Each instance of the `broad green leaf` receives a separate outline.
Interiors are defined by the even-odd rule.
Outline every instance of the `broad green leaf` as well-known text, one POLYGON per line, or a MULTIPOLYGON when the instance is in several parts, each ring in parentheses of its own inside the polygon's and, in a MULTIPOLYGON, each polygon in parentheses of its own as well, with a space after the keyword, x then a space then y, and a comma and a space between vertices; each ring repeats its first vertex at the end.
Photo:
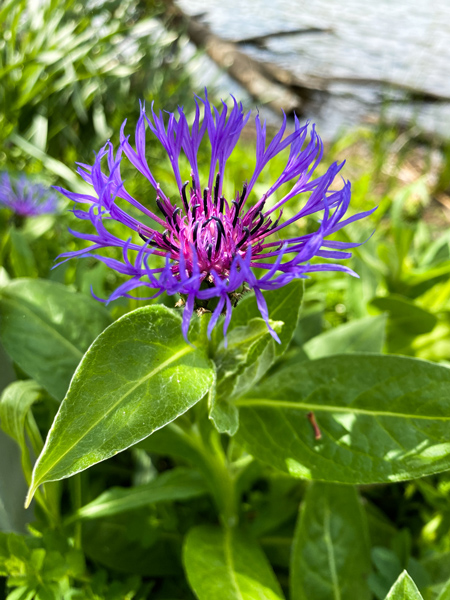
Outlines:
POLYGON ((434 552, 431 556, 427 556, 421 561, 421 565, 423 566, 434 585, 444 585, 450 578, 450 551, 440 553, 434 552))
POLYGON ((385 335, 386 319, 385 314, 373 317, 367 317, 336 327, 309 340, 303 347, 304 350, 310 359, 315 359, 331 355, 364 352, 369 352, 380 353, 382 349, 385 335))
MULTIPOLYGON (((210 399, 210 416, 219 432, 234 435, 238 427, 238 412, 235 406, 229 402, 232 398, 243 394, 257 383, 264 376, 275 360, 276 356, 275 348, 276 344, 269 332, 266 324, 262 318, 254 318, 249 321, 247 325, 234 327, 227 337, 227 344, 221 342, 214 356, 217 372, 217 383, 210 399)), ((270 321, 272 328, 278 333, 282 331, 283 323, 270 321)))
POLYGON ((163 473, 149 483, 129 488, 112 488, 103 493, 93 501, 79 509, 74 516, 75 519, 94 519, 114 515, 132 510, 158 502, 190 499, 207 493, 203 478, 198 472, 185 468, 179 467, 163 473))
POLYGON ((412 354, 408 349, 414 337, 431 332, 437 323, 437 317, 417 305, 409 299, 398 295, 393 295, 386 297, 376 298, 369 303, 379 310, 387 312, 389 316, 387 323, 387 344, 389 351, 393 353, 398 352, 412 354))
POLYGON ((371 568, 370 559, 370 545, 365 516, 355 487, 315 482, 309 487, 302 505, 295 533, 291 561, 291 600, 321 600, 354 598, 360 600, 370 600, 371 596, 366 580, 371 568))
POLYGON ((386 600, 423 600, 423 598, 414 582, 411 578, 406 571, 403 571, 391 589, 386 597, 386 600))
POLYGON ((39 385, 31 379, 26 381, 17 381, 10 384, 4 391, 0 398, 0 421, 2 429, 17 442, 23 451, 26 450, 25 435, 25 423, 29 409, 39 398, 41 394, 41 389, 39 385))
POLYGON ((72 292, 60 284, 43 280, 16 279, 2 289, 0 297, 0 338, 7 353, 25 372, 57 399, 63 398, 73 374, 84 353, 97 335, 111 323, 109 313, 98 303, 84 295, 72 292))
POLYGON ((190 530, 185 541, 183 553, 185 569, 189 583, 199 600, 256 600, 281 600, 284 596, 267 559, 256 542, 238 530, 221 528, 212 526, 199 526, 190 530))
MULTIPOLYGON (((204 350, 186 343, 181 332, 181 317, 161 304, 142 308, 127 314, 107 328, 95 341, 83 358, 72 380, 67 394, 61 405, 47 438, 44 449, 35 466, 29 498, 42 482, 62 479, 83 470, 129 447, 172 421, 185 412, 206 394, 213 382, 214 369, 204 350)), ((193 330, 190 339, 194 345, 197 339, 193 330)))
MULTIPOLYGON (((275 347, 277 357, 281 356, 286 350, 294 334, 300 315, 304 289, 304 284, 302 280, 295 280, 280 289, 266 292, 263 294, 266 301, 270 320, 281 321, 285 324, 279 335, 281 344, 276 344, 275 347)), ((262 316, 257 306, 256 299, 252 293, 241 300, 233 311, 233 316, 230 323, 229 332, 231 332, 235 327, 246 326, 251 319, 262 316)))
POLYGON ((303 282, 296 281, 289 284, 282 295, 279 290, 264 293, 269 312, 271 325, 280 337, 281 345, 275 342, 270 334, 258 308, 254 294, 245 296, 233 311, 233 318, 228 331, 226 342, 222 339, 214 353, 214 359, 217 369, 217 384, 211 392, 209 403, 209 415, 219 433, 235 434, 239 425, 239 412, 230 400, 245 393, 249 389, 258 383, 279 356, 285 352, 293 336, 299 317, 303 291, 303 282), (274 315, 283 315, 283 320, 273 321, 274 315))
POLYGON ((20 448, 21 456, 21 467, 28 485, 31 479, 33 457, 39 455, 43 445, 41 436, 30 410, 31 406, 40 398, 42 390, 38 384, 31 380, 27 381, 16 381, 9 385, 4 391, 0 398, 0 424, 4 432, 17 442, 20 448), (31 447, 35 455, 30 457, 30 451, 26 442, 25 433, 26 427, 28 432, 31 447))
POLYGON ((444 586, 441 591, 438 597, 437 596, 437 600, 450 600, 450 579, 444 586))
POLYGON ((397 295, 393 295, 386 297, 381 297, 373 299, 370 304, 379 310, 388 312, 390 318, 398 329, 406 327, 409 329, 405 332, 409 335, 418 335, 427 333, 433 329, 437 321, 436 316, 426 311, 407 298, 397 295))
POLYGON ((0 392, 4 390, 6 387, 16 379, 16 374, 11 360, 0 343, 0 362, 1 366, 0 373, 0 392))
POLYGON ((11 248, 10 251, 10 259, 14 277, 36 277, 38 273, 37 270, 35 258, 31 249, 25 237, 22 232, 14 227, 12 227, 10 233, 11 248))
POLYGON ((25 153, 41 161, 46 169, 61 178, 69 184, 71 188, 81 193, 90 193, 91 188, 82 182, 80 182, 80 178, 76 176, 73 170, 66 166, 63 162, 51 157, 46 153, 16 133, 14 133, 10 136, 10 140, 18 147, 25 151, 25 153))
POLYGON ((217 396, 216 387, 215 385, 211 388, 208 400, 209 413, 209 417, 219 433, 226 433, 231 436, 235 434, 239 426, 239 412, 235 405, 225 396, 218 398, 217 396))
MULTIPOLYGON (((397 553, 388 547, 380 546, 376 546, 372 548, 371 554, 373 569, 369 576, 368 581, 370 587, 377 600, 384 599, 395 582, 406 566, 405 561, 403 563, 397 553)), ((387 545, 391 545, 392 537, 387 545)), ((373 540, 371 539, 373 545, 373 540)))
POLYGON ((237 438, 253 456, 295 476, 307 479, 356 484, 396 481, 420 477, 450 468, 450 444, 448 440, 448 429, 450 421, 450 368, 407 357, 368 355, 346 355, 325 358, 282 369, 236 402, 240 412, 240 425, 237 438), (314 427, 314 419, 319 429, 314 427))
MULTIPOLYGON (((164 528, 164 518, 160 519, 149 507, 109 517, 89 520, 83 522, 83 551, 98 565, 106 566, 114 572, 143 575, 149 577, 172 577, 183 581, 183 574, 181 562, 181 548, 183 537, 174 529, 172 520, 169 516, 169 523, 164 528)), ((122 596, 113 596, 118 599, 122 600, 122 596)), ((161 517, 165 513, 159 513, 161 517)))

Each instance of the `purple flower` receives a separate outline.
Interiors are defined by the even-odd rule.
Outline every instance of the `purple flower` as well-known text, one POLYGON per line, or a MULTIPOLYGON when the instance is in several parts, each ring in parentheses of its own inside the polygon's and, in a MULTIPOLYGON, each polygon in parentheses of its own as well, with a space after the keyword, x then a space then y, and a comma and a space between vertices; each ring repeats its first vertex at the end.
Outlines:
POLYGON ((13 179, 5 172, 0 175, 0 208, 5 207, 11 210, 20 217, 29 217, 36 216, 48 213, 55 213, 57 209, 57 198, 55 194, 43 185, 31 182, 25 175, 21 175, 18 179, 13 179))
POLYGON ((316 257, 335 260, 350 258, 348 249, 360 245, 325 239, 347 224, 369 215, 372 210, 346 217, 350 199, 350 182, 344 182, 338 191, 332 186, 343 165, 333 163, 321 177, 311 178, 323 155, 323 145, 313 126, 301 125, 295 116, 295 131, 285 136, 286 116, 280 130, 267 145, 266 126, 256 115, 256 168, 233 198, 223 196, 223 183, 226 176, 226 164, 250 115, 234 99, 231 110, 223 101, 221 111, 211 106, 206 93, 205 98, 197 97, 194 121, 190 129, 182 108, 178 108, 178 115, 169 112, 166 124, 163 114, 147 113, 142 105, 135 133, 135 148, 131 144, 122 124, 119 147, 115 153, 110 141, 99 151, 92 166, 80 164, 78 172, 93 189, 91 195, 75 193, 59 188, 64 195, 76 202, 90 205, 86 211, 76 206, 74 213, 78 218, 91 221, 97 233, 87 234, 71 231, 77 237, 93 243, 89 248, 60 255, 66 259, 77 256, 94 256, 129 279, 115 290, 108 300, 130 295, 133 289, 145 285, 154 290, 153 299, 163 293, 180 294, 185 301, 182 329, 186 338, 193 310, 209 301, 212 314, 208 328, 209 336, 221 313, 225 314, 224 335, 230 321, 232 310, 244 287, 253 289, 259 309, 273 337, 278 340, 277 334, 270 328, 267 306, 261 291, 280 288, 296 278, 305 278, 307 273, 318 271, 342 271, 355 275, 348 267, 333 263, 321 264, 309 262, 316 257), (177 197, 171 199, 155 179, 146 160, 146 127, 156 136, 168 155, 178 188, 177 197), (157 211, 153 212, 145 198, 141 201, 128 194, 120 170, 124 156, 148 180, 155 191, 157 211), (256 195, 253 188, 268 161, 288 148, 286 165, 276 180, 262 196, 256 195), (319 212, 323 215, 316 232, 285 238, 285 228, 302 218, 319 212), (209 140, 211 156, 208 179, 201 181, 197 158, 200 143, 206 135, 209 140), (125 240, 117 237, 106 228, 109 220, 119 221, 135 234, 125 240), (116 246, 122 248, 123 261, 92 253, 103 248, 116 246), (190 183, 183 180, 178 161, 183 152, 190 165, 190 183), (287 203, 299 203, 294 216, 282 222, 281 217, 287 203), (278 202, 271 201, 273 194, 284 184, 291 181, 291 188, 278 202), (150 226, 133 217, 127 209, 140 212, 150 226), (255 268, 264 271, 258 279, 254 272, 255 268), (300 205, 298 196, 305 193, 305 199, 300 205), (101 167, 104 161, 108 164, 105 173, 101 167), (202 104, 204 109, 203 120, 200 109, 202 104))

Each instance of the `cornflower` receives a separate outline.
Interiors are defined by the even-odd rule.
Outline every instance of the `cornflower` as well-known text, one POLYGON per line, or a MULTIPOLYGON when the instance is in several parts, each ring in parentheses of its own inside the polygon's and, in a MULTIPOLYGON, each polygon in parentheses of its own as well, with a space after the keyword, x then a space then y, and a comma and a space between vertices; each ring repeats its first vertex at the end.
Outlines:
POLYGON ((250 116, 234 98, 231 110, 224 101, 220 110, 211 106, 206 93, 204 97, 195 97, 195 116, 190 129, 182 107, 176 113, 168 113, 167 125, 162 112, 148 114, 142 104, 135 132, 135 148, 131 145, 123 123, 120 133, 120 143, 116 152, 109 140, 96 156, 93 165, 79 164, 78 173, 93 189, 91 194, 81 194, 58 188, 68 199, 90 206, 85 211, 77 206, 73 211, 77 218, 91 221, 97 233, 71 232, 78 238, 92 242, 90 247, 60 255, 65 259, 80 256, 94 256, 129 279, 112 293, 108 301, 124 296, 131 297, 132 290, 143 285, 155 290, 149 298, 155 298, 164 292, 170 295, 180 294, 185 301, 182 330, 186 339, 192 312, 206 305, 211 307, 212 314, 208 326, 209 337, 221 314, 225 315, 223 330, 225 335, 236 303, 244 290, 253 289, 260 312, 275 340, 280 341, 271 326, 263 291, 277 289, 297 278, 306 278, 309 273, 320 271, 341 271, 356 275, 350 268, 334 263, 311 263, 312 259, 348 259, 352 254, 347 250, 360 244, 325 239, 347 225, 369 215, 374 209, 346 217, 351 195, 350 181, 344 181, 339 191, 331 188, 344 163, 333 163, 322 176, 311 178, 323 155, 323 144, 313 125, 302 125, 294 116, 294 131, 284 137, 287 123, 285 114, 280 130, 267 145, 265 125, 256 114, 256 163, 254 171, 233 198, 226 198, 223 191, 227 162, 250 116), (161 143, 170 161, 178 190, 177 197, 171 199, 153 175, 146 158, 146 126, 161 143), (129 193, 121 176, 121 162, 125 156, 155 190, 157 208, 155 213, 147 201, 140 201, 129 193), (285 166, 275 182, 260 196, 255 193, 255 185, 268 162, 285 149, 290 149, 285 166), (308 216, 322 211, 323 216, 315 232, 284 238, 285 228, 308 216), (210 140, 209 176, 201 181, 197 156, 200 145, 205 136, 210 140), (106 226, 108 220, 118 221, 136 235, 124 239, 114 236, 106 226), (306 199, 291 218, 280 221, 287 202, 297 202, 302 193, 306 199), (95 252, 108 247, 122 248, 122 261, 95 252), (180 169, 180 154, 185 154, 190 166, 190 181, 184 181, 180 169), (153 222, 152 226, 143 223, 126 211, 128 205, 153 222), (288 192, 275 202, 270 200, 280 187, 289 182, 293 182, 288 192), (163 257, 164 265, 155 264, 155 256, 163 257), (258 279, 253 269, 264 272, 258 279), (106 160, 107 170, 101 169, 106 160))
POLYGON ((0 208, 7 208, 14 212, 18 217, 32 217, 48 213, 55 213, 57 209, 57 198, 55 194, 45 186, 41 184, 31 182, 24 174, 16 179, 12 179, 7 172, 0 175, 0 208))

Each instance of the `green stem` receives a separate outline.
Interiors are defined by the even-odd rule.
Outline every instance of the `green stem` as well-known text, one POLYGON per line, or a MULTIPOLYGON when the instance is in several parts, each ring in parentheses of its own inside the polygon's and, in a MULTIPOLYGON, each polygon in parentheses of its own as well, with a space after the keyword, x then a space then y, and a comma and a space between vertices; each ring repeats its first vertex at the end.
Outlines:
POLYGON ((227 527, 234 527, 238 521, 238 508, 235 477, 230 464, 222 447, 220 435, 205 415, 197 415, 201 422, 197 421, 196 425, 188 433, 191 445, 195 447, 202 460, 201 469, 205 476, 216 504, 222 523, 227 527))
MULTIPOLYGON (((72 503, 73 513, 75 514, 82 506, 82 489, 81 474, 75 474, 70 480, 70 490, 72 503)), ((74 526, 74 545, 75 549, 82 549, 82 522, 80 519, 76 519, 74 526)))
POLYGON ((206 403, 199 403, 197 406, 198 410, 194 411, 196 418, 194 424, 188 421, 184 422, 180 419, 175 423, 168 425, 176 435, 183 439, 185 444, 189 445, 195 453, 193 462, 203 474, 215 502, 222 523, 227 527, 234 527, 238 521, 238 514, 237 473, 227 457, 222 447, 220 435, 212 424, 208 417, 206 403))

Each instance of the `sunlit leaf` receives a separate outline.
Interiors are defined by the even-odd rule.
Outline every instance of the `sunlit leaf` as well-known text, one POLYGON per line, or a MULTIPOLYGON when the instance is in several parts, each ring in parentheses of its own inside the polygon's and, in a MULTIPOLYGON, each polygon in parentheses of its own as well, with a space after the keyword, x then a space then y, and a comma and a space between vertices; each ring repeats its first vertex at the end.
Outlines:
POLYGON ((201 600, 243 600, 280 600, 284 598, 279 585, 265 556, 257 543, 247 536, 235 529, 223 529, 211 526, 200 526, 194 528, 188 533, 184 547, 184 564, 188 580, 197 597, 201 600))
MULTIPOLYGON (((214 373, 213 367, 204 350, 186 343, 181 332, 181 316, 162 305, 153 305, 128 313, 104 331, 86 353, 73 378, 70 387, 50 430, 42 453, 35 466, 29 499, 42 482, 62 479, 83 470, 129 447, 177 418, 202 398, 212 385, 214 373)), ((193 345, 197 340, 194 330, 189 337, 193 345)))
POLYGON ((450 444, 447 439, 450 420, 450 369, 418 359, 373 355, 346 355, 329 357, 282 369, 236 402, 240 412, 240 427, 237 434, 238 439, 252 455, 280 469, 300 478, 355 484, 396 481, 423 476, 450 468, 450 444))
POLYGON ((291 561, 291 600, 327 600, 333 598, 354 598, 360 600, 371 600, 371 594, 366 581, 371 568, 370 561, 370 546, 365 516, 355 487, 315 482, 309 488, 301 507, 300 516, 295 533, 291 561))
POLYGON ((310 359, 315 359, 336 354, 340 354, 362 352, 372 352, 379 353, 382 349, 385 335, 386 319, 386 315, 381 315, 374 317, 368 317, 353 321, 332 329, 309 340, 303 347, 304 350, 310 359))
POLYGON ((112 488, 104 492, 97 498, 77 511, 73 518, 77 519, 94 519, 119 514, 158 502, 190 499, 206 493, 205 483, 201 475, 193 470, 179 467, 163 473, 149 483, 129 488, 112 488))
POLYGON ((406 571, 403 571, 389 592, 385 600, 423 600, 423 598, 414 582, 411 578, 406 571))

